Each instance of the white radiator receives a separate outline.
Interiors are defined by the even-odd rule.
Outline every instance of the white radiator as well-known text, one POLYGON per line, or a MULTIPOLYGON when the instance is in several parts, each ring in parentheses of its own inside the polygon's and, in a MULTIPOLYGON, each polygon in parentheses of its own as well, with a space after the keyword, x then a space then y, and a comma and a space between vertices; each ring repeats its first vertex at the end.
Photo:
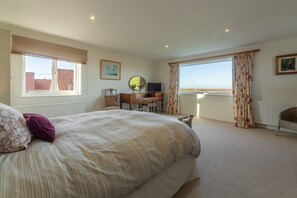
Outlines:
POLYGON ((12 106, 16 109, 22 113, 37 113, 45 116, 50 118, 51 117, 63 116, 75 114, 82 113, 86 112, 86 104, 84 103, 60 103, 58 104, 52 104, 38 105, 18 106, 12 106))
POLYGON ((280 112, 291 107, 293 107, 297 106, 297 104, 295 103, 287 103, 273 102, 259 101, 255 101, 254 103, 254 107, 255 123, 273 126, 277 126, 278 122, 278 116, 280 112))

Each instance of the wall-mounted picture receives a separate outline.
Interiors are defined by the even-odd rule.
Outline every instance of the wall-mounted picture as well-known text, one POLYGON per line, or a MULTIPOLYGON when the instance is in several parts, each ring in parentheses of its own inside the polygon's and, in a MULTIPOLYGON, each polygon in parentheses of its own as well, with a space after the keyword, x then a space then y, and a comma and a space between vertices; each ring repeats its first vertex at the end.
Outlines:
POLYGON ((277 75, 284 74, 296 74, 297 72, 297 64, 296 66, 297 60, 297 54, 290 54, 288 55, 276 56, 275 61, 276 73, 277 75))
POLYGON ((121 64, 122 63, 113 61, 105 60, 101 60, 100 69, 100 77, 101 79, 116 80, 120 80, 121 76, 121 64))

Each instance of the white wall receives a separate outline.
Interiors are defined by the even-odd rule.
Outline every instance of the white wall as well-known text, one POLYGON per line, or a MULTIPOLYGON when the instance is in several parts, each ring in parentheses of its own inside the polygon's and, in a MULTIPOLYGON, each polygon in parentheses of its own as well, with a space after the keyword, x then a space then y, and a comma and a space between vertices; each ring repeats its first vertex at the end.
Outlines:
POLYGON ((288 54, 292 54, 297 53, 297 35, 296 37, 279 40, 265 43, 257 45, 256 47, 262 50, 257 54, 255 61, 254 74, 254 82, 253 86, 254 90, 254 100, 259 101, 268 101, 289 103, 292 102, 297 102, 297 74, 283 75, 275 75, 275 65, 274 67, 275 56, 288 54))
POLYGON ((21 59, 17 57, 19 55, 11 55, 11 77, 12 77, 10 89, 11 89, 11 106, 18 106, 32 104, 45 104, 52 103, 75 102, 85 102, 87 105, 87 111, 98 110, 103 109, 104 106, 103 89, 112 87, 118 89, 118 92, 131 92, 131 91, 128 85, 128 80, 135 75, 140 75, 144 77, 147 82, 151 81, 153 75, 155 64, 154 62, 108 50, 99 48, 88 44, 39 32, 34 31, 27 29, 6 24, 0 23, 0 28, 9 29, 13 35, 14 34, 58 44, 83 49, 88 51, 88 59, 87 63, 83 68, 83 85, 82 96, 74 96, 42 97, 38 97, 30 98, 21 96, 21 59), (100 79, 100 59, 114 60, 113 61, 121 62, 121 80, 104 80, 100 79))
MULTIPOLYGON (((169 68, 168 63, 178 61, 212 56, 260 48, 260 52, 256 53, 254 70, 253 93, 253 100, 256 101, 291 103, 297 102, 297 74, 285 75, 275 75, 275 69, 274 64, 275 56, 287 54, 292 54, 297 53, 297 36, 268 42, 231 49, 185 57, 178 58, 160 62, 157 65, 158 80, 162 82, 166 98, 168 97, 169 75, 169 68)), ((200 103, 200 109, 204 109, 200 112, 200 116, 213 119, 224 120, 224 121, 228 120, 232 121, 234 119, 230 119, 230 115, 232 115, 232 97, 216 96, 210 96, 205 98, 200 103), (221 119, 222 117, 228 119, 221 119)), ((193 95, 191 100, 190 96, 180 96, 181 104, 180 108, 182 113, 196 113, 192 111, 197 107, 197 101, 192 99, 197 95, 193 95)), ((167 103, 167 98, 164 103, 167 103)))
POLYGON ((192 113, 198 117, 207 118, 224 121, 231 122, 233 122, 233 114, 231 110, 230 112, 230 108, 232 111, 233 105, 232 100, 232 96, 226 95, 217 95, 197 94, 181 94, 179 98, 180 98, 180 113, 183 114, 187 114, 192 113))
MULTIPOLYGON (((274 75, 274 58, 278 55, 297 53, 297 36, 273 41, 226 50, 173 59, 165 61, 159 62, 156 68, 154 62, 100 48, 80 42, 67 39, 6 24, 0 23, 0 38, 1 42, 0 53, 1 57, 0 61, 1 69, 0 75, 1 79, 0 94, 0 102, 4 102, 9 103, 9 86, 11 89, 10 97, 11 105, 37 104, 75 101, 82 101, 86 103, 88 111, 102 109, 103 103, 102 89, 109 87, 114 87, 118 88, 119 92, 131 92, 128 86, 128 82, 129 78, 135 75, 141 75, 149 82, 162 82, 162 89, 165 93, 165 108, 167 104, 169 80, 169 68, 168 63, 176 61, 185 60, 229 53, 259 48, 261 51, 256 54, 254 71, 253 96, 254 101, 270 101, 288 103, 297 101, 297 74, 287 75, 274 75), (19 72, 14 63, 12 63, 11 86, 9 80, 9 71, 7 65, 9 65, 9 55, 10 33, 54 43, 88 50, 88 60, 87 64, 84 68, 84 88, 82 97, 73 97, 69 96, 65 97, 29 98, 21 97, 19 72), (99 65, 101 59, 106 59, 122 62, 122 71, 121 80, 117 81, 113 80, 101 80, 99 74, 99 65)), ((208 96, 200 101, 200 116, 216 119, 229 120, 232 113, 232 108, 227 107, 233 102, 231 97, 215 96, 208 96), (218 107, 226 107, 222 110, 218 107), (221 115, 216 117, 214 115, 221 115)), ((194 110, 198 102, 186 96, 192 103, 181 97, 181 112, 186 113, 190 110, 194 110)))
POLYGON ((0 103, 9 104, 10 102, 10 60, 9 56, 10 44, 10 31, 8 30, 0 29, 0 103))

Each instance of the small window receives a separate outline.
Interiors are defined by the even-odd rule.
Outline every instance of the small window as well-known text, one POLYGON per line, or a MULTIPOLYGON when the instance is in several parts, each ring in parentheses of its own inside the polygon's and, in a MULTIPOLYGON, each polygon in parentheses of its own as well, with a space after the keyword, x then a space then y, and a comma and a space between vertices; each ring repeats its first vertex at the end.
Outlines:
POLYGON ((24 73, 25 78, 24 95, 80 95, 80 64, 64 61, 56 60, 45 58, 30 56, 25 56, 24 67, 25 75, 24 73))
POLYGON ((183 65, 180 66, 180 86, 179 92, 187 92, 210 93, 224 93, 228 94, 232 93, 232 63, 231 59, 222 59, 224 60, 219 60, 208 62, 203 62, 191 64, 183 65))

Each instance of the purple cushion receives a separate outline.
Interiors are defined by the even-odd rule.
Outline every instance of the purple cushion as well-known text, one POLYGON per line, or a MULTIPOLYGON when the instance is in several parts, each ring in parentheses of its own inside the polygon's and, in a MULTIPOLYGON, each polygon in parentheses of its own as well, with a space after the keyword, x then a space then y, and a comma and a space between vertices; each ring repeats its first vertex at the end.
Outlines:
POLYGON ((45 140, 45 141, 54 142, 55 138, 55 129, 51 122, 45 117, 39 114, 31 113, 24 113, 23 115, 26 120, 27 126, 29 130, 33 136, 34 137, 38 139, 45 140))

